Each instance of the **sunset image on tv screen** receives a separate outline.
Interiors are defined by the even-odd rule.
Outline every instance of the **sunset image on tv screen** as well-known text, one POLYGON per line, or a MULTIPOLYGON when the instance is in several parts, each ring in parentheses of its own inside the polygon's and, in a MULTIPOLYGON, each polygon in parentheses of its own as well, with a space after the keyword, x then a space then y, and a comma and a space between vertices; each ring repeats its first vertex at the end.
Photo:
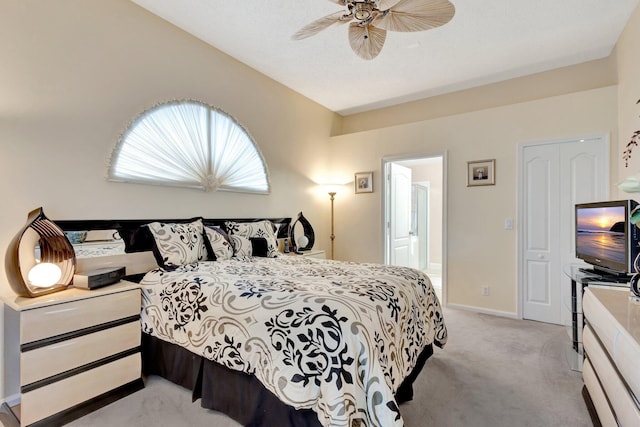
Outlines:
POLYGON ((577 210, 577 243, 580 253, 601 259, 605 259, 625 264, 625 208, 622 206, 608 207, 581 209, 577 210))

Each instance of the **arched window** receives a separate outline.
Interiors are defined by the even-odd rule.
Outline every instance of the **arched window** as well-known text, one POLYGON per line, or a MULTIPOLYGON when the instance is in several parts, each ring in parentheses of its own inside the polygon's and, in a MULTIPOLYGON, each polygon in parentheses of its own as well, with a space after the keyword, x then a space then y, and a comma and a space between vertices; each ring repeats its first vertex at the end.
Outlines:
POLYGON ((196 188, 206 191, 233 191, 269 194, 270 186, 267 168, 259 149, 247 131, 235 120, 223 111, 198 101, 189 100, 168 102, 149 109, 136 118, 121 137, 111 155, 108 177, 110 181, 126 182, 196 188))

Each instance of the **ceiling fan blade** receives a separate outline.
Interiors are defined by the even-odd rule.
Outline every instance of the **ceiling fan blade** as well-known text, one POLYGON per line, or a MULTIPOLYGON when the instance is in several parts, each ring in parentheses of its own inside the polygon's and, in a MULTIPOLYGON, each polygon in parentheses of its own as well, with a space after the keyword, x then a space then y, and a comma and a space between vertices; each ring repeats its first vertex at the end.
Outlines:
POLYGON ((400 12, 404 12, 423 15, 428 14, 436 14, 451 11, 452 17, 455 10, 454 5, 448 0, 400 0, 391 8, 395 11, 400 12))
POLYGON ((351 14, 348 14, 343 11, 339 11, 316 20, 305 26, 292 35, 292 39, 299 40, 307 38, 314 35, 336 23, 344 23, 349 22, 352 18, 351 14))
POLYGON ((370 60, 376 57, 380 52, 385 42, 386 36, 386 30, 369 25, 367 26, 360 26, 358 23, 354 22, 349 25, 349 41, 352 49, 358 56, 366 60, 370 60))
POLYGON ((449 22, 455 14, 455 8, 453 4, 447 0, 401 0, 393 8, 380 15, 373 23, 376 27, 391 31, 406 32, 424 31, 441 26, 449 22))
POLYGON ((382 11, 387 10, 391 8, 397 4, 400 0, 378 0, 377 8, 382 11))

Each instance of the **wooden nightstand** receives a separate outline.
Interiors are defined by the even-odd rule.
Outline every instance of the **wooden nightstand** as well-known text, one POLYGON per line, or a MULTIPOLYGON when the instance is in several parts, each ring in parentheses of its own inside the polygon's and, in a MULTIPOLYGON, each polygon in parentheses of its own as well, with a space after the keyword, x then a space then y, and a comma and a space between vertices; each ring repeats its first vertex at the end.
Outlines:
POLYGON ((8 397, 5 403, 23 426, 48 426, 61 425, 142 388, 140 344, 141 336, 140 319, 141 299, 139 286, 134 283, 122 281, 114 285, 90 291, 75 288, 36 298, 17 298, 5 301, 4 325, 5 331, 5 393, 8 397))

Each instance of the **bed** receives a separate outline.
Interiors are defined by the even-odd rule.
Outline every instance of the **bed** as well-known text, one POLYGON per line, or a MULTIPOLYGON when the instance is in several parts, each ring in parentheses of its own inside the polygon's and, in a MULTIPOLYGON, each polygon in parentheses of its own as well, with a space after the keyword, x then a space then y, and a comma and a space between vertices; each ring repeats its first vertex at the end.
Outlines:
POLYGON ((266 221, 189 219, 180 223, 173 220, 149 221, 156 226, 136 222, 116 227, 130 252, 148 251, 149 243, 159 266, 131 279, 139 280, 142 290, 143 370, 145 374, 157 374, 192 390, 193 400, 200 399, 202 406, 224 412, 245 426, 283 427, 290 426, 402 426, 403 422, 398 404, 413 398, 412 384, 436 346, 443 347, 448 339, 440 305, 427 276, 420 271, 402 267, 323 260, 279 253, 277 239, 287 234, 288 219, 266 221), (228 245, 214 242, 221 234, 228 245), (203 236, 202 247, 197 235, 203 236), (275 224, 269 235, 269 224, 275 224))

